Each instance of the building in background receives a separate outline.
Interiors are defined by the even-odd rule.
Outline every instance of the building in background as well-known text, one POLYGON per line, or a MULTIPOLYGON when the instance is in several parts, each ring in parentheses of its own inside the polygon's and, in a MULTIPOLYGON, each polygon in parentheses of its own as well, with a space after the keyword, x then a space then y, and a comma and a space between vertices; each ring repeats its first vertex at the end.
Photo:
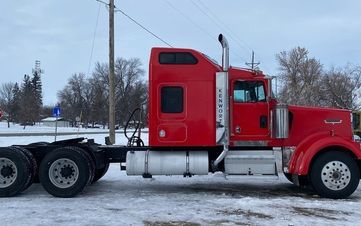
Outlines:
POLYGON ((53 127, 55 127, 57 122, 57 126, 60 127, 69 127, 70 125, 69 121, 67 121, 63 118, 59 117, 58 118, 54 117, 48 117, 41 120, 41 121, 44 126, 53 127))

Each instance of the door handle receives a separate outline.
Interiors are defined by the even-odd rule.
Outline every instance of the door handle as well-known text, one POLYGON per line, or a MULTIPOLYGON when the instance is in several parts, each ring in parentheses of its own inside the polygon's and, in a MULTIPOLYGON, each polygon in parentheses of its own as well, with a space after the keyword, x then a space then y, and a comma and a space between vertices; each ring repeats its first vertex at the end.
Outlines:
POLYGON ((236 134, 240 134, 241 130, 240 126, 237 125, 235 128, 235 132, 236 134))

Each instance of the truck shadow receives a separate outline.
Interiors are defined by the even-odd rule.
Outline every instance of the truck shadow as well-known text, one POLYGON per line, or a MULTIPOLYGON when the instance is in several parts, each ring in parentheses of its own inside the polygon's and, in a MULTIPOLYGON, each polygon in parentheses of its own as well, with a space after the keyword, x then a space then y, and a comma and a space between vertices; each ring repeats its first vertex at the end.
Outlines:
POLYGON ((213 185, 209 184, 201 184, 183 188, 193 192, 197 192, 209 193, 217 195, 222 195, 234 197, 246 197, 267 198, 289 196, 301 197, 306 198, 313 198, 313 191, 309 189, 302 189, 294 185, 290 184, 269 185, 265 186, 259 186, 252 184, 244 184, 236 183, 218 184, 218 183, 213 185))
MULTIPOLYGON (((177 184, 172 183, 145 180, 146 181, 136 181, 136 183, 128 181, 123 183, 120 180, 119 182, 102 180, 86 189, 86 193, 91 193, 91 195, 101 195, 101 191, 104 190, 104 192, 111 190, 129 193, 136 193, 140 196, 177 194, 198 195, 210 195, 237 198, 242 198, 246 197, 264 199, 286 197, 296 197, 308 199, 322 199, 316 195, 312 189, 299 187, 290 183, 286 182, 270 183, 272 184, 265 183, 259 184, 259 183, 223 182, 210 182, 212 181, 189 183, 183 184, 178 182, 177 184)), ((351 196, 348 200, 356 201, 360 200, 360 191, 351 196)))

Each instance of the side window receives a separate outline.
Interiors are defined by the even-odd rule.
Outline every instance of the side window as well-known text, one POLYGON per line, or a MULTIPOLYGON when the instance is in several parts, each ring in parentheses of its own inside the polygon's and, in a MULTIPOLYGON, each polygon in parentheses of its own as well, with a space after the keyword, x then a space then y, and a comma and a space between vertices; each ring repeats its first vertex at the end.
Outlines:
POLYGON ((265 92, 264 88, 263 83, 261 83, 257 85, 257 91, 256 91, 258 99, 257 97, 258 102, 259 101, 265 101, 266 99, 265 92))
POLYGON ((163 52, 159 54, 159 63, 162 64, 176 64, 193 65, 198 63, 198 61, 196 57, 192 54, 188 52, 163 52))
POLYGON ((246 102, 259 102, 266 101, 265 89, 264 88, 264 83, 260 81, 236 81, 234 85, 234 101, 239 103, 246 102))
POLYGON ((161 88, 161 112, 164 113, 182 113, 183 111, 183 87, 177 86, 167 86, 161 88))

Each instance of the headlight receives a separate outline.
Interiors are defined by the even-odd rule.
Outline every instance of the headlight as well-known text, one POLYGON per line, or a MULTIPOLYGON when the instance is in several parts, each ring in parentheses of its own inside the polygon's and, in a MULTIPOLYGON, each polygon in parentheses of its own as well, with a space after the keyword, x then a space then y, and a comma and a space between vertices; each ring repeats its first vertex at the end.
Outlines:
POLYGON ((361 140, 360 136, 356 135, 353 135, 353 140, 356 142, 361 142, 361 140))

